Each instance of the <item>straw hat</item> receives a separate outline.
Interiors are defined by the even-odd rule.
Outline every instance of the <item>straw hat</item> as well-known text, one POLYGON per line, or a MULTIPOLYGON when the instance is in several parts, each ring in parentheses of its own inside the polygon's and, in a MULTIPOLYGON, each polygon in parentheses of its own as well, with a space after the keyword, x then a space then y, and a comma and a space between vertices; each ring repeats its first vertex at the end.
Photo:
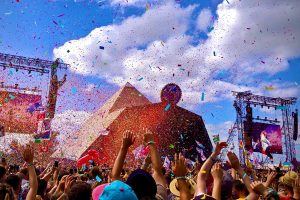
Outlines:
POLYGON ((297 173, 293 171, 288 171, 284 176, 280 177, 279 182, 288 186, 293 186, 293 185, 295 181, 298 177, 297 173))
MULTIPOLYGON (((179 191, 177 179, 173 179, 169 186, 171 193, 177 196, 180 196, 180 191, 179 191)), ((187 179, 187 180, 189 184, 189 190, 191 195, 194 195, 195 192, 195 188, 196 184, 194 180, 192 179, 187 179)))

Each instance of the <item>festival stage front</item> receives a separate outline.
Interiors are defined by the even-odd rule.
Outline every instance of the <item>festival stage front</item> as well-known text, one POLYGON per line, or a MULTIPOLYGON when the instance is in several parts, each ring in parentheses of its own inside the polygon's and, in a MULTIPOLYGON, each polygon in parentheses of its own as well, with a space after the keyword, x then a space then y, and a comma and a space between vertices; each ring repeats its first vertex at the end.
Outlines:
POLYGON ((127 130, 132 131, 137 137, 135 143, 128 153, 128 160, 134 159, 132 151, 143 143, 143 137, 144 129, 150 129, 155 135, 155 141, 162 156, 172 157, 174 153, 179 151, 184 152, 187 157, 192 160, 197 160, 201 161, 201 157, 208 157, 211 153, 212 149, 212 145, 203 121, 202 117, 176 105, 181 98, 181 90, 177 85, 177 91, 171 88, 174 91, 162 90, 162 101, 158 103, 152 103, 134 87, 128 83, 117 92, 98 110, 85 122, 79 131, 74 133, 72 137, 68 138, 63 147, 58 149, 52 156, 52 158, 58 158, 76 160, 87 154, 88 150, 94 149, 99 152, 101 163, 112 164, 119 150, 122 140, 123 132, 127 130), (175 103, 174 97, 179 98, 175 103), (200 155, 199 148, 201 148, 202 155, 200 155), (180 94, 176 94, 179 89, 180 94))

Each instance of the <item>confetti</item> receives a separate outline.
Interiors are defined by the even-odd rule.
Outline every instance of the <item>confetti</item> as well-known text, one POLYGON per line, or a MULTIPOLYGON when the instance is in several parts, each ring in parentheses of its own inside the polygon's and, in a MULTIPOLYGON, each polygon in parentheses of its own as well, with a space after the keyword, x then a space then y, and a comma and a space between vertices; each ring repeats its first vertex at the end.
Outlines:
POLYGON ((275 89, 271 86, 267 86, 266 85, 265 90, 273 90, 275 89))
POLYGON ((4 13, 4 15, 11 15, 13 13, 11 11, 9 12, 4 13))
POLYGON ((52 22, 56 25, 58 25, 58 23, 57 22, 53 20, 52 22))
POLYGON ((171 106, 169 103, 165 108, 165 111, 168 111, 171 106))
POLYGON ((228 0, 225 1, 229 4, 230 4, 228 0))
POLYGON ((61 17, 65 15, 66 14, 61 14, 56 17, 61 17))
POLYGON ((35 143, 38 144, 42 143, 41 142, 41 140, 39 139, 35 139, 35 143))
POLYGON ((261 63, 265 64, 264 60, 263 62, 262 60, 261 63))
POLYGON ((205 170, 201 170, 200 173, 205 174, 207 172, 205 170))
POLYGON ((72 89, 71 89, 73 94, 76 94, 77 90, 76 91, 76 87, 72 87, 72 89))
POLYGON ((100 182, 103 180, 97 175, 96 178, 97 181, 100 182))
POLYGON ((11 99, 15 99, 15 96, 11 94, 9 94, 9 96, 11 99))
POLYGON ((208 32, 212 32, 210 31, 214 30, 214 27, 210 27, 209 29, 208 27, 208 32))
POLYGON ((169 148, 174 149, 175 147, 172 143, 171 145, 170 143, 169 148))
POLYGON ((146 12, 147 12, 149 8, 148 4, 146 4, 146 12))
POLYGON ((216 52, 214 50, 213 55, 216 56, 216 52))
POLYGON ((71 52, 69 51, 71 50, 67 50, 67 53, 71 52))
POLYGON ((204 92, 202 92, 201 99, 201 101, 204 101, 204 92))
POLYGON ((140 78, 136 80, 139 81, 143 80, 143 77, 140 77, 140 78))
POLYGON ((100 49, 103 50, 104 50, 104 47, 103 46, 99 46, 100 49))

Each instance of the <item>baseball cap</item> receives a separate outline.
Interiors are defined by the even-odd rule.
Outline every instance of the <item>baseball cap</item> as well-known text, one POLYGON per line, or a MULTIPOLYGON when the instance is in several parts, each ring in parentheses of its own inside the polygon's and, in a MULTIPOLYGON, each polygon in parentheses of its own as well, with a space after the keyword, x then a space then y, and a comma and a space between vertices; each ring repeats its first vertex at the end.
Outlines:
POLYGON ((107 183, 103 184, 102 184, 98 186, 95 188, 94 189, 92 192, 92 196, 93 200, 99 200, 99 198, 103 191, 107 184, 108 186, 108 183, 107 183))
POLYGON ((139 200, 130 186, 118 180, 117 180, 113 182, 105 186, 105 187, 99 199, 100 200, 139 200))

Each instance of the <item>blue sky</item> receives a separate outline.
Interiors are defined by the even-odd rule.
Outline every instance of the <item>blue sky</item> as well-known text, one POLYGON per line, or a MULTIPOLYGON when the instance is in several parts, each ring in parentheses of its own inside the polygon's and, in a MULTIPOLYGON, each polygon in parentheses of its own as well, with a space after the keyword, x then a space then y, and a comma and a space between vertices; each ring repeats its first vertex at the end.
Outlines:
MULTIPOLYGON (((58 118, 71 111, 82 113, 82 111, 89 113, 96 109, 126 82, 129 81, 154 102, 159 101, 159 92, 164 85, 170 82, 176 82, 183 90, 183 101, 180 105, 203 116, 211 134, 220 133, 223 139, 227 138, 226 132, 235 120, 235 115, 231 90, 250 90, 258 94, 278 97, 299 96, 300 70, 300 27, 299 29, 300 17, 295 9, 300 3, 295 0, 287 2, 269 0, 262 2, 257 1, 243 2, 236 0, 211 0, 201 1, 195 0, 167 1, 135 0, 32 0, 6 0, 0 2, 0 52, 53 60, 57 57, 72 65, 69 70, 59 74, 68 73, 68 80, 60 92, 58 107, 58 118), (275 89, 266 92, 265 87, 272 85, 275 89), (201 92, 205 92, 205 100, 201 101, 201 92), (182 65, 183 70, 178 70, 178 65, 182 65), (143 77, 143 81, 138 81, 138 77, 143 77), (71 93, 74 86, 77 92, 71 93), (186 76, 188 71, 192 72, 190 76, 186 76), (150 10, 146 12, 146 4, 150 10), (104 51, 98 48, 104 46, 104 51)), ((21 72, 8 76, 9 71, 0 71, 0 78, 11 84, 16 80, 26 86, 38 85, 45 90, 48 76, 30 75, 21 72)), ((270 112, 263 111, 261 115, 274 115, 270 112)))

